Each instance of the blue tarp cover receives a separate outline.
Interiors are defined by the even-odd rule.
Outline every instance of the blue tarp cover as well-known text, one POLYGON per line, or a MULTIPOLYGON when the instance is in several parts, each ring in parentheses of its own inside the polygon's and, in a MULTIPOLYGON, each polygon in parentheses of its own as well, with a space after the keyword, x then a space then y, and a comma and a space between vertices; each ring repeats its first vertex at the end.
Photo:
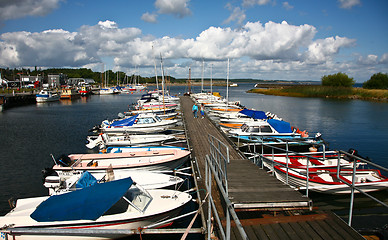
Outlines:
POLYGON ((278 133, 292 133, 292 131, 290 123, 284 121, 273 119, 269 119, 268 122, 278 133))
POLYGON ((97 184, 97 179, 91 174, 87 171, 86 171, 84 172, 83 172, 76 184, 76 189, 80 189, 91 186, 95 184, 97 184))
POLYGON ((244 109, 240 111, 240 113, 244 114, 252 118, 257 119, 267 119, 267 117, 265 113, 266 112, 253 110, 248 109, 244 109))
POLYGON ((114 205, 126 192, 133 183, 132 179, 130 177, 114 181, 98 184, 78 190, 63 194, 50 196, 49 198, 42 202, 30 216, 30 217, 39 222, 63 221, 80 220, 95 220, 97 219, 114 205))
POLYGON ((115 121, 109 126, 131 126, 133 125, 135 121, 138 116, 138 113, 137 115, 127 118, 120 120, 115 121))

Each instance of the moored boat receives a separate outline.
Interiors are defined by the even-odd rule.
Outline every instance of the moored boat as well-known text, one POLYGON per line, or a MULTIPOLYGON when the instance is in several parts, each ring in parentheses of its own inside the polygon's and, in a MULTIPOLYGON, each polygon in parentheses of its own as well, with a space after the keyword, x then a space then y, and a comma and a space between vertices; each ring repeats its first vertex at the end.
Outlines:
MULTIPOLYGON (((339 173, 339 177, 337 177, 337 169, 330 169, 310 168, 307 175, 307 169, 293 168, 289 168, 287 172, 287 167, 275 166, 275 174, 278 179, 287 184, 287 174, 288 176, 288 184, 298 189, 305 189, 308 178, 309 190, 329 194, 347 194, 351 193, 351 189, 347 184, 352 185, 352 179, 353 169, 342 169, 339 173), (340 179, 346 183, 341 182, 340 179)), ((388 188, 388 178, 382 175, 379 170, 369 169, 357 169, 355 173, 355 179, 354 186, 365 192, 381 191, 388 188)), ((358 194, 358 191, 354 192, 358 194)))
POLYGON ((135 169, 137 170, 158 171, 173 170, 183 165, 188 159, 191 151, 175 149, 166 149, 164 150, 143 151, 133 152, 112 153, 100 154, 73 154, 66 156, 64 156, 57 160, 52 169, 60 176, 72 175, 74 170, 88 171, 93 174, 97 172, 104 172, 110 167, 114 170, 131 170, 135 169))
POLYGON ((69 191, 73 191, 81 189, 95 184, 100 183, 131 177, 133 181, 140 185, 145 189, 154 189, 167 188, 172 186, 176 186, 184 181, 181 177, 166 174, 147 171, 116 171, 109 169, 104 173, 96 173, 92 174, 87 171, 74 171, 72 176, 64 177, 60 177, 57 175, 52 175, 45 177, 43 185, 49 190, 49 195, 63 194, 69 191))
POLYGON ((63 88, 61 91, 60 99, 76 99, 80 97, 80 93, 76 89, 72 88, 63 88))
MULTIPOLYGON (((344 154, 340 154, 336 151, 326 151, 322 152, 314 152, 296 153, 292 153, 262 154, 263 158, 262 158, 264 166, 272 170, 274 165, 280 165, 284 166, 288 165, 289 168, 298 168, 302 169, 307 167, 312 168, 327 169, 331 168, 332 169, 337 168, 338 164, 343 168, 353 168, 354 161, 345 155, 344 154)), ((363 164, 357 161, 356 165, 358 167, 363 164)))
POLYGON ((119 180, 98 184, 78 190, 58 195, 20 199, 16 203, 16 207, 4 216, 0 217, 0 221, 2 236, 17 239, 108 239, 124 237, 124 234, 117 231, 111 232, 98 233, 98 230, 109 229, 135 229, 142 228, 157 222, 175 217, 192 198, 189 194, 173 190, 144 190, 136 185, 131 178, 125 178, 119 180), (15 234, 11 231, 21 229, 32 229, 35 231, 15 234), (76 230, 89 230, 82 233, 76 230), (91 229, 96 231, 90 234, 91 229), (50 234, 46 233, 50 230, 50 234))
POLYGON ((130 117, 122 119, 115 120, 110 122, 107 120, 103 121, 99 129, 107 133, 121 132, 121 133, 125 132, 130 133, 155 133, 164 131, 171 127, 175 126, 178 120, 164 120, 160 118, 154 114, 137 114, 137 115, 130 117))
POLYGON ((84 84, 81 86, 81 90, 80 88, 79 92, 81 95, 82 96, 87 96, 91 94, 92 94, 92 87, 88 84, 84 84))
POLYGON ((171 135, 161 134, 153 134, 129 135, 125 134, 121 135, 109 135, 104 133, 97 136, 97 138, 93 138, 92 136, 88 136, 87 139, 88 143, 86 145, 90 150, 98 146, 102 149, 107 147, 116 146, 143 146, 160 145, 168 141, 176 140, 175 136, 171 135))
POLYGON ((53 91, 46 89, 42 89, 36 96, 36 102, 40 103, 45 102, 59 101, 60 97, 61 96, 57 93, 54 93, 53 91))

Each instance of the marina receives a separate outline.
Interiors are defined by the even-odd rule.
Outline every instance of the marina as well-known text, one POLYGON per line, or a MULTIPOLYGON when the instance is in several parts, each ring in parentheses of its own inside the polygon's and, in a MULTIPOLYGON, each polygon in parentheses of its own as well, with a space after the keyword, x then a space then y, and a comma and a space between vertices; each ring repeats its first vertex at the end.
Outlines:
MULTIPOLYGON (((315 200, 305 195, 303 191, 296 191, 278 180, 264 169, 250 161, 241 152, 237 151, 231 140, 218 128, 216 123, 207 117, 194 119, 191 110, 193 103, 190 97, 180 97, 180 114, 183 120, 183 125, 191 154, 191 166, 194 176, 192 180, 197 189, 208 189, 204 191, 196 191, 191 194, 199 203, 210 198, 207 193, 212 192, 220 222, 223 227, 231 223, 231 231, 223 233, 217 225, 215 217, 210 222, 208 216, 209 203, 201 204, 200 215, 197 219, 194 227, 176 225, 166 229, 145 229, 139 232, 134 229, 119 230, 124 234, 142 234, 146 235, 180 233, 189 232, 201 238, 208 238, 209 234, 214 234, 222 238, 230 234, 230 239, 283 239, 304 239, 308 238, 339 239, 364 239, 357 231, 347 225, 346 221, 329 211, 323 211, 315 207, 315 200), (217 180, 208 177, 219 171, 213 168, 211 164, 218 160, 213 155, 215 149, 227 149, 229 163, 224 166, 227 177, 218 185, 217 180), (221 209, 226 205, 231 208, 234 216, 228 216, 227 211, 221 209), (235 224, 235 216, 239 218, 239 224, 235 224), (242 226, 245 236, 237 226, 242 226), (212 183, 211 191, 209 187, 209 178, 212 183), (214 233, 208 230, 214 228, 214 233), (227 194, 226 199, 221 195, 227 194)), ((73 141, 78 138, 78 143, 84 142, 87 129, 99 122, 105 117, 112 120, 118 112, 125 111, 128 101, 128 95, 114 95, 110 96, 93 96, 88 99, 75 100, 72 105, 64 105, 60 103, 49 103, 44 106, 40 106, 41 110, 53 110, 62 111, 69 108, 86 106, 97 107, 96 103, 112 107, 112 102, 118 103, 109 110, 111 115, 102 117, 96 113, 84 112, 80 117, 91 116, 76 126, 85 125, 81 136, 68 140, 73 141), (109 98, 110 103, 106 101, 105 97, 109 98)), ((53 163, 46 151, 77 153, 91 151, 82 146, 73 147, 69 143, 64 145, 60 144, 54 144, 52 149, 45 149, 46 153, 44 167, 53 163)), ((193 215, 189 215, 186 220, 178 220, 178 222, 188 222, 193 219, 193 215)), ((16 108, 2 114, 13 114, 19 110, 16 108)), ((40 195, 41 189, 32 193, 25 192, 24 194, 40 195)), ((18 108, 22 111, 40 111, 39 108, 35 109, 26 109, 18 108)), ((130 96, 134 100, 141 95, 130 96)), ((174 91, 184 92, 182 88, 174 91)), ((93 234, 85 231, 81 234, 93 234)))

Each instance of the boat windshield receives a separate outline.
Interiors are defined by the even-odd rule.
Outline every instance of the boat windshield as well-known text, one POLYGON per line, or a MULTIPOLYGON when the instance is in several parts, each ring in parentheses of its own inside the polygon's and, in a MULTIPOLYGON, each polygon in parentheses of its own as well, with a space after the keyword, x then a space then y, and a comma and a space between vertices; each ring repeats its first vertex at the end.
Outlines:
POLYGON ((155 119, 160 122, 161 121, 163 120, 158 116, 155 116, 155 119))
POLYGON ((261 132, 264 133, 272 133, 272 129, 268 126, 261 126, 261 132))
POLYGON ((113 205, 109 210, 104 213, 104 215, 110 215, 123 213, 129 211, 135 211, 144 212, 152 200, 152 198, 147 192, 140 189, 135 186, 132 186, 123 196, 120 200, 113 205))
POLYGON ((245 124, 244 123, 241 127, 241 131, 244 132, 248 132, 246 131, 250 128, 245 124))
POLYGON ((146 124, 155 123, 155 120, 153 118, 147 117, 145 118, 139 118, 137 124, 146 124))

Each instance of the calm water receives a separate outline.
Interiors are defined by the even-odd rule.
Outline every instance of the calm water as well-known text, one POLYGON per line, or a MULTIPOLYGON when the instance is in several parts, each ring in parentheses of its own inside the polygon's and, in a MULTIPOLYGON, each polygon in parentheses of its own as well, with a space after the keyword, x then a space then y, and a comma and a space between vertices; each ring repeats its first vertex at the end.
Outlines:
MULTIPOLYGON (((12 197, 17 198, 40 196, 48 193, 42 184, 42 177, 41 170, 54 164, 50 154, 57 156, 62 154, 79 153, 86 153, 85 140, 89 129, 95 125, 100 124, 102 120, 115 118, 119 112, 125 111, 129 105, 136 101, 141 94, 122 94, 124 95, 101 96, 95 95, 88 98, 71 101, 26 106, 9 109, 0 114, 0 139, 1 145, 0 164, 0 214, 4 215, 9 209, 7 200, 12 197)), ((271 112, 276 114, 293 125, 312 133, 320 132, 325 140, 330 143, 330 148, 347 150, 351 148, 356 148, 361 156, 367 156, 378 164, 388 167, 388 156, 385 152, 388 147, 388 103, 373 102, 356 100, 343 100, 294 98, 262 95, 245 93, 246 90, 253 88, 253 84, 242 84, 235 88, 229 88, 229 101, 240 100, 242 104, 249 108, 271 112)), ((348 198, 319 195, 313 197, 315 206, 336 210, 341 214, 348 214, 344 209, 348 206, 348 198)), ((369 210, 374 210, 367 200, 357 212, 362 216, 365 208, 369 210)), ((188 90, 184 87, 171 87, 171 93, 180 94, 188 90)), ((217 91, 226 97, 226 87, 213 87, 213 91, 217 91)), ((201 87, 193 87, 193 92, 199 92, 201 87)), ((380 194, 387 201, 387 192, 380 194)))

